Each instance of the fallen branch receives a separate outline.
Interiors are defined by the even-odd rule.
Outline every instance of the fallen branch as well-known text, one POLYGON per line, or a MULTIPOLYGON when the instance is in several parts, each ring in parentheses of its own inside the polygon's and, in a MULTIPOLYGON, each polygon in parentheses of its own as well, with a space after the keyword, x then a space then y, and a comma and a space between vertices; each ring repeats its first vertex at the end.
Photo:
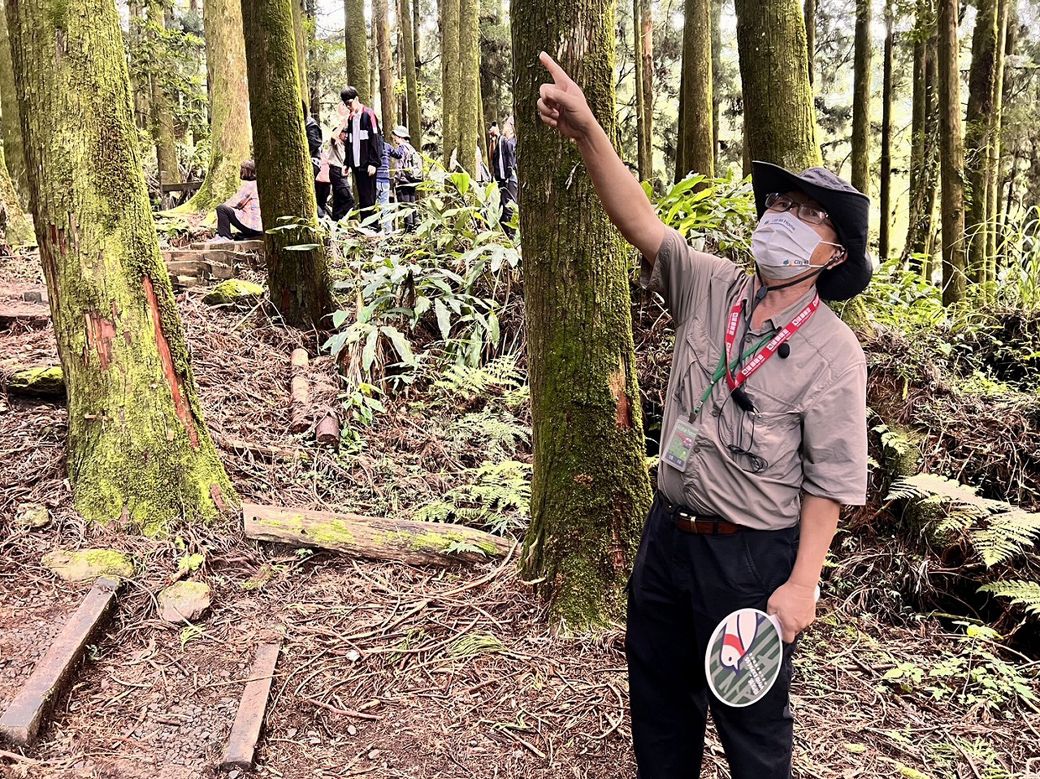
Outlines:
POLYGON ((301 432, 308 428, 309 396, 309 389, 307 379, 307 370, 309 362, 309 357, 305 349, 297 348, 292 353, 290 358, 291 366, 291 422, 290 427, 293 432, 301 432))

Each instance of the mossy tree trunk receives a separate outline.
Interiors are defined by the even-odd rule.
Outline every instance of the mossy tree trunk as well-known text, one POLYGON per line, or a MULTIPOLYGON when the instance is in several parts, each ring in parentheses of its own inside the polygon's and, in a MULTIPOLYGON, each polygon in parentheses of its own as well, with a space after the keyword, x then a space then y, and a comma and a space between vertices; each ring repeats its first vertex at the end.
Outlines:
POLYGON ((323 319, 331 310, 329 278, 324 247, 317 228, 317 211, 311 164, 306 140, 297 69, 291 5, 296 0, 242 0, 243 26, 247 57, 248 77, 258 189, 265 236, 267 269, 271 300, 288 324, 309 328, 328 327, 323 319))
POLYGON ((942 190, 942 299, 944 305, 952 305, 962 300, 965 292, 966 253, 964 243, 965 216, 964 211, 964 151, 960 105, 960 81, 958 65, 958 0, 938 0, 938 54, 941 176, 942 190))
POLYGON ((811 87, 814 83, 815 40, 817 7, 817 0, 804 0, 803 13, 806 36, 807 62, 808 78, 811 87))
POLYGON ((452 155, 459 143, 459 122, 461 78, 459 62, 460 0, 439 0, 441 33, 442 99, 442 150, 445 166, 449 166, 452 155))
POLYGON ((384 135, 389 135, 396 123, 394 97, 394 73, 392 61, 387 0, 373 0, 373 25, 377 48, 379 67, 379 82, 381 119, 384 135))
POLYGON ((22 205, 28 203, 28 188, 23 141, 21 135, 20 118, 6 18, 0 5, 0 128, 2 128, 2 140, 7 169, 22 205))
POLYGON ((7 168, 4 147, 0 144, 0 242, 15 246, 33 243, 34 239, 32 223, 23 208, 18 193, 7 168))
MULTIPOLYGON (((132 81, 131 85, 134 101, 135 123, 140 129, 150 131, 151 123, 150 93, 151 91, 150 76, 137 67, 132 74, 132 81)), ((128 0, 128 35, 131 61, 138 56, 146 36, 147 19, 146 8, 147 3, 142 4, 143 0, 128 0)))
POLYGON ((68 471, 77 510, 89 521, 126 520, 151 532, 161 532, 177 520, 209 519, 238 502, 204 423, 169 277, 161 258, 140 163, 124 47, 113 0, 8 0, 6 11, 19 96, 33 214, 68 398, 68 471), (56 133, 74 117, 76 132, 56 133))
POLYGON ((634 72, 636 95, 637 153, 637 167, 640 180, 649 181, 653 180, 652 125, 652 24, 651 10, 647 0, 633 0, 633 34, 634 72), (646 48, 649 44, 651 48, 648 58, 646 48))
POLYGON ((1003 108, 1003 88, 1005 77, 1009 17, 1011 4, 1010 0, 1000 0, 998 4, 998 38, 995 59, 995 72, 993 96, 994 109, 990 116, 989 136, 991 138, 986 187, 988 229, 987 230, 988 244, 986 253, 987 259, 985 282, 991 286, 996 283, 997 265, 997 240, 1000 208, 998 191, 1000 187, 1001 171, 1003 108))
POLYGON ((295 46, 295 52, 301 100, 309 102, 308 78, 307 73, 307 28, 302 0, 291 0, 295 46))
POLYGON ((371 105, 369 64, 370 56, 368 45, 367 28, 364 12, 365 0, 344 0, 345 14, 345 55, 348 82, 358 90, 359 97, 364 104, 371 105))
POLYGON ((797 0, 736 0, 737 36, 744 111, 744 133, 748 160, 768 161, 797 171, 821 164, 820 150, 816 142, 815 115, 808 75, 803 10, 797 0))
MULTIPOLYGON (((156 147, 158 172, 161 183, 178 183, 180 179, 174 124, 173 103, 167 89, 166 74, 160 66, 153 66, 150 73, 151 89, 150 98, 151 120, 151 131, 156 147)), ((166 16, 160 0, 150 0, 148 6, 148 15, 151 44, 154 48, 157 59, 162 57, 166 49, 162 36, 166 28, 166 16)))
POLYGON ((680 124, 683 176, 692 171, 709 177, 714 175, 715 146, 713 139, 713 97, 711 21, 711 0, 686 0, 682 63, 684 77, 682 83, 683 94, 680 124))
POLYGON ((883 56, 882 119, 880 164, 880 202, 879 253, 881 261, 887 260, 891 251, 890 231, 891 219, 891 151, 893 92, 893 33, 892 0, 886 0, 885 13, 885 21, 886 33, 883 56))
POLYGON ((637 149, 637 170, 638 178, 642 181, 647 179, 647 167, 645 162, 647 141, 644 131, 643 123, 645 94, 644 94, 641 20, 640 0, 632 0, 633 69, 633 74, 635 85, 635 118, 637 149))
POLYGON ((479 95, 480 47, 479 28, 480 0, 459 0, 459 88, 458 119, 458 160, 462 168, 476 177, 478 173, 476 162, 477 143, 483 134, 480 130, 482 123, 482 112, 479 95))
POLYGON ((679 95, 677 115, 677 126, 673 176, 673 182, 679 182, 689 172, 685 170, 685 159, 683 146, 684 136, 682 125, 682 120, 685 110, 684 104, 686 73, 684 68, 680 67, 680 76, 679 95))
POLYGON ((997 0, 977 0, 977 13, 972 42, 972 58, 968 81, 968 98, 964 140, 964 158, 967 188, 965 192, 966 207, 965 222, 967 246, 968 279, 974 283, 984 283, 986 274, 989 222, 987 190, 991 157, 992 136, 996 73, 995 63, 998 34, 997 0))
POLYGON ((407 99, 407 121, 412 145, 417 149, 422 149, 421 108, 418 95, 418 75, 416 65, 413 19, 412 0, 401 0, 401 16, 400 23, 402 28, 404 69, 407 99))
POLYGON ((720 152, 720 117, 722 101, 722 97, 726 89, 724 78, 721 55, 722 51, 722 38, 721 31, 723 6, 726 0, 711 0, 711 22, 712 96, 712 134, 714 145, 714 166, 717 171, 721 167, 720 152))
POLYGON ((582 87, 592 109, 610 137, 616 139, 613 75, 615 21, 613 0, 571 0, 547 4, 538 0, 514 0, 511 6, 513 51, 514 109, 519 141, 520 209, 524 258, 534 455, 530 525, 526 535, 521 563, 526 576, 544 580, 540 590, 550 604, 550 620, 573 632, 594 629, 623 614, 625 580, 632 564, 650 495, 631 327, 628 254, 605 214, 575 147, 541 124, 536 117, 537 88, 547 76, 537 62, 537 54, 551 40, 548 50, 582 87))
POLYGON ((908 231, 904 246, 904 257, 925 276, 928 263, 922 259, 931 253, 935 224, 935 196, 938 173, 939 120, 938 107, 937 48, 934 0, 918 0, 915 27, 913 32, 914 50, 908 231))
POLYGON ((251 137, 247 75, 240 0, 204 0, 204 24, 210 105, 210 157, 206 176, 200 188, 184 207, 185 211, 208 211, 234 194, 239 185, 240 163, 251 157, 251 137))
POLYGON ((870 175, 871 167, 870 148, 871 78, 872 74, 871 67, 873 44, 871 36, 872 0, 856 0, 856 13, 854 55, 853 119, 851 146, 852 167, 851 184, 865 194, 869 195, 871 187, 870 175))

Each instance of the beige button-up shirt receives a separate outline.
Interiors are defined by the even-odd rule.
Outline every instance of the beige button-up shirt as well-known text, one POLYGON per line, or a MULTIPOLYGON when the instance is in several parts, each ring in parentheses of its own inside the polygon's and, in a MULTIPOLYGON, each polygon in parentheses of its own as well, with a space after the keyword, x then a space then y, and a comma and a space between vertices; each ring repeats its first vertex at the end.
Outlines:
MULTIPOLYGON (((799 523, 802 491, 852 506, 865 503, 867 475, 866 397, 866 365, 863 351, 852 331, 823 303, 816 312, 787 342, 791 351, 786 359, 774 354, 742 385, 757 410, 745 413, 734 401, 725 378, 717 383, 692 424, 697 430, 684 472, 662 460, 658 467, 658 488, 670 501, 688 506, 698 513, 719 515, 731 521, 760 529, 779 529, 799 523)), ((662 429, 661 451, 665 451, 678 418, 689 419, 718 367, 731 307, 743 297, 750 305, 757 281, 731 262, 690 248, 678 232, 668 229, 652 268, 643 260, 641 285, 662 295, 674 319, 676 337, 662 429)), ((813 298, 812 293, 765 323, 761 332, 748 332, 743 320, 732 352, 743 352, 786 324, 813 298)))

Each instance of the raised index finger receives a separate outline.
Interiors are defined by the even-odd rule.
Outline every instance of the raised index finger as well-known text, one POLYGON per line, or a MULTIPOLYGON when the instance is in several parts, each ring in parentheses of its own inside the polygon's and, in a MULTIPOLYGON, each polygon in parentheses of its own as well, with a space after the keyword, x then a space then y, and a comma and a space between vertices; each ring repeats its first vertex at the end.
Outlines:
POLYGON ((572 82, 571 78, 555 60, 546 52, 542 51, 539 56, 540 61, 552 77, 557 86, 563 87, 572 82))

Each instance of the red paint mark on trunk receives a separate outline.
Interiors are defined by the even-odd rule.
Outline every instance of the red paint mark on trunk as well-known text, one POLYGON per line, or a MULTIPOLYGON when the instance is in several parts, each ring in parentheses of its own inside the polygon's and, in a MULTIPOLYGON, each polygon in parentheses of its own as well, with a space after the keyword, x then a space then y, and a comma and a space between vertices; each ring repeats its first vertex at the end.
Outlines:
POLYGON ((91 353, 97 353, 101 370, 106 370, 112 362, 112 342, 115 336, 115 326, 113 321, 103 317, 97 312, 86 312, 85 318, 87 337, 86 353, 84 355, 84 363, 89 364, 91 353))
POLYGON ((157 299, 152 281, 149 277, 144 276, 143 283, 149 310, 153 323, 157 346, 165 377, 170 387, 176 414, 186 429, 192 448, 198 448, 198 433, 193 419, 191 410, 183 389, 183 383, 174 366, 168 341, 163 330, 157 299))
POLYGON ((225 510, 225 504, 223 500, 221 488, 218 484, 212 484, 210 487, 210 494, 213 501, 216 506, 222 514, 225 510))
POLYGON ((610 376, 608 381, 612 394, 616 401, 616 426, 620 429, 629 429, 633 427, 631 402, 626 390, 626 371, 625 373, 623 362, 618 371, 610 376))

